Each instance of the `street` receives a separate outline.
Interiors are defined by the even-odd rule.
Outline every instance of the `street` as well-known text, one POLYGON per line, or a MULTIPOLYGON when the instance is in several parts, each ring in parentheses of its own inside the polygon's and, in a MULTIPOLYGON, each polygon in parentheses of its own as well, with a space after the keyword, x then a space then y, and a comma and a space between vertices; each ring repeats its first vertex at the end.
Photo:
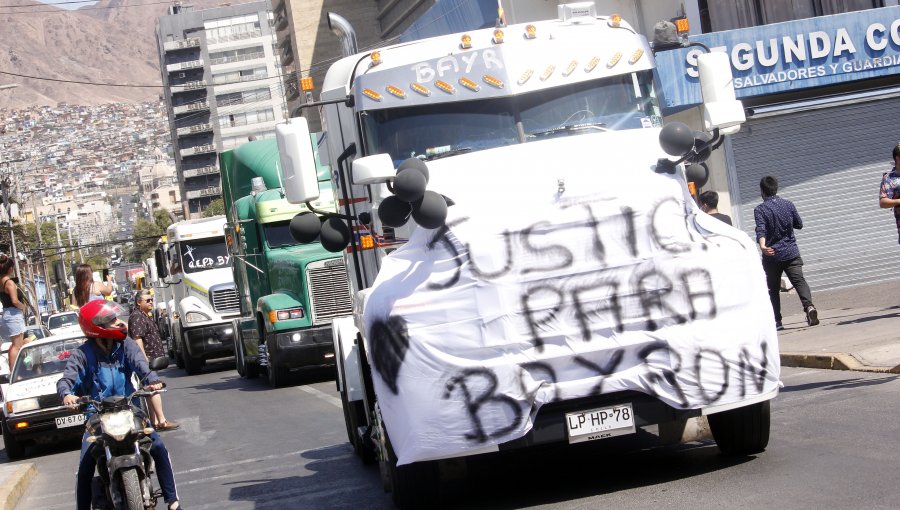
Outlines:
MULTIPOLYGON (((659 450, 598 456, 587 449, 486 458, 470 464, 468 485, 447 495, 451 508, 703 508, 716 507, 743 508, 895 508, 900 495, 900 487, 895 482, 896 452, 900 447, 900 429, 896 417, 900 401, 900 378, 891 375, 786 368, 781 372, 785 387, 772 406, 771 439, 767 451, 755 457, 722 458, 712 441, 659 450)), ((339 400, 329 373, 320 374, 302 385, 272 390, 261 380, 241 380, 229 362, 208 365, 200 376, 188 377, 173 367, 163 372, 170 388, 164 399, 167 416, 180 422, 183 428, 162 435, 173 459, 180 498, 189 509, 336 508, 392 508, 390 496, 382 491, 377 467, 361 465, 347 442, 339 400)), ((31 448, 29 462, 36 463, 39 473, 17 507, 24 510, 71 508, 74 503, 74 476, 78 456, 77 443, 56 448, 31 448)))

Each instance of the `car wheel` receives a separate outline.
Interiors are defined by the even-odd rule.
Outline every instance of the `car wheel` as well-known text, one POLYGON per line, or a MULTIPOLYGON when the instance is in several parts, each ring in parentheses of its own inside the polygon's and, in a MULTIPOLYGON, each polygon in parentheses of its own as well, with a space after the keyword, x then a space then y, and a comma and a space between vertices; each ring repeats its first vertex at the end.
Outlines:
POLYGON ((764 451, 768 444, 770 428, 770 400, 756 404, 709 415, 708 419, 712 433, 721 452, 726 455, 746 455, 758 453, 764 451))
POLYGON ((25 447, 11 434, 5 421, 2 424, 4 444, 7 456, 10 460, 17 460, 25 457, 25 447))
POLYGON ((387 463, 387 469, 390 479, 392 498, 396 507, 401 510, 428 508, 434 507, 440 493, 440 482, 437 461, 425 461, 397 466, 397 459, 392 447, 389 436, 385 430, 385 441, 388 456, 387 463))

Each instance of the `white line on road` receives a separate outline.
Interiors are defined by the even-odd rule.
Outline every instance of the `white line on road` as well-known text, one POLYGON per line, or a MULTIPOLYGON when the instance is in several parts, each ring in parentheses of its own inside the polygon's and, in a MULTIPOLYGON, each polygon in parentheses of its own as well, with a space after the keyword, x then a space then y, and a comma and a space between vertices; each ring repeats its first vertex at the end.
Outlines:
POLYGON ((342 404, 340 399, 321 391, 314 388, 310 386, 303 385, 296 387, 300 390, 312 395, 333 405, 339 408, 342 408, 342 404))

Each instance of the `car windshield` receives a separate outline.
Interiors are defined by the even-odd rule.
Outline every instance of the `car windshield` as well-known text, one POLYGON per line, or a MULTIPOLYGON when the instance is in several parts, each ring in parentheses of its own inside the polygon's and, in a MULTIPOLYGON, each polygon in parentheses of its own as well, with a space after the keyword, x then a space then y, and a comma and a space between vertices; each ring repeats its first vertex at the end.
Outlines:
POLYGON ((55 329, 70 326, 78 325, 78 315, 75 313, 67 313, 69 314, 64 314, 53 316, 48 319, 48 329, 55 329))
POLYGON ((33 335, 36 339, 40 339, 44 338, 48 335, 46 330, 42 327, 28 327, 26 331, 27 336, 31 336, 33 335))
POLYGON ((263 226, 265 234, 266 242, 271 249, 298 244, 291 235, 289 229, 290 220, 265 224, 263 226))
POLYGON ((87 339, 83 338, 72 338, 53 342, 45 343, 39 345, 27 344, 19 351, 12 374, 11 381, 16 382, 44 376, 62 373, 72 352, 80 346, 87 339))
POLYGON ((225 267, 229 267, 230 257, 228 253, 226 245, 224 237, 212 238, 195 241, 183 241, 179 243, 181 256, 183 262, 184 272, 189 273, 225 267))
POLYGON ((443 103, 413 107, 367 111, 362 114, 369 154, 388 153, 396 163, 411 157, 428 160, 519 143, 525 143, 553 136, 567 136, 589 132, 660 127, 662 123, 651 70, 545 89, 526 94, 474 101, 443 103))

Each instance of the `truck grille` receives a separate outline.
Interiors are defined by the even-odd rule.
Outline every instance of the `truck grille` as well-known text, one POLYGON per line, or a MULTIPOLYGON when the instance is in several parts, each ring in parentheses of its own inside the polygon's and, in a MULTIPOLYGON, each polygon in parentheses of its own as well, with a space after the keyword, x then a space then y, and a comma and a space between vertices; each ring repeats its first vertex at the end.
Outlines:
POLYGON ((312 304, 312 319, 314 324, 329 323, 333 318, 352 314, 352 304, 348 278, 343 261, 339 259, 331 259, 326 261, 319 261, 310 265, 307 270, 307 278, 312 304))
POLYGON ((213 307, 215 311, 219 313, 234 312, 240 312, 240 307, 239 298, 236 289, 232 287, 223 289, 212 290, 210 294, 213 307))

